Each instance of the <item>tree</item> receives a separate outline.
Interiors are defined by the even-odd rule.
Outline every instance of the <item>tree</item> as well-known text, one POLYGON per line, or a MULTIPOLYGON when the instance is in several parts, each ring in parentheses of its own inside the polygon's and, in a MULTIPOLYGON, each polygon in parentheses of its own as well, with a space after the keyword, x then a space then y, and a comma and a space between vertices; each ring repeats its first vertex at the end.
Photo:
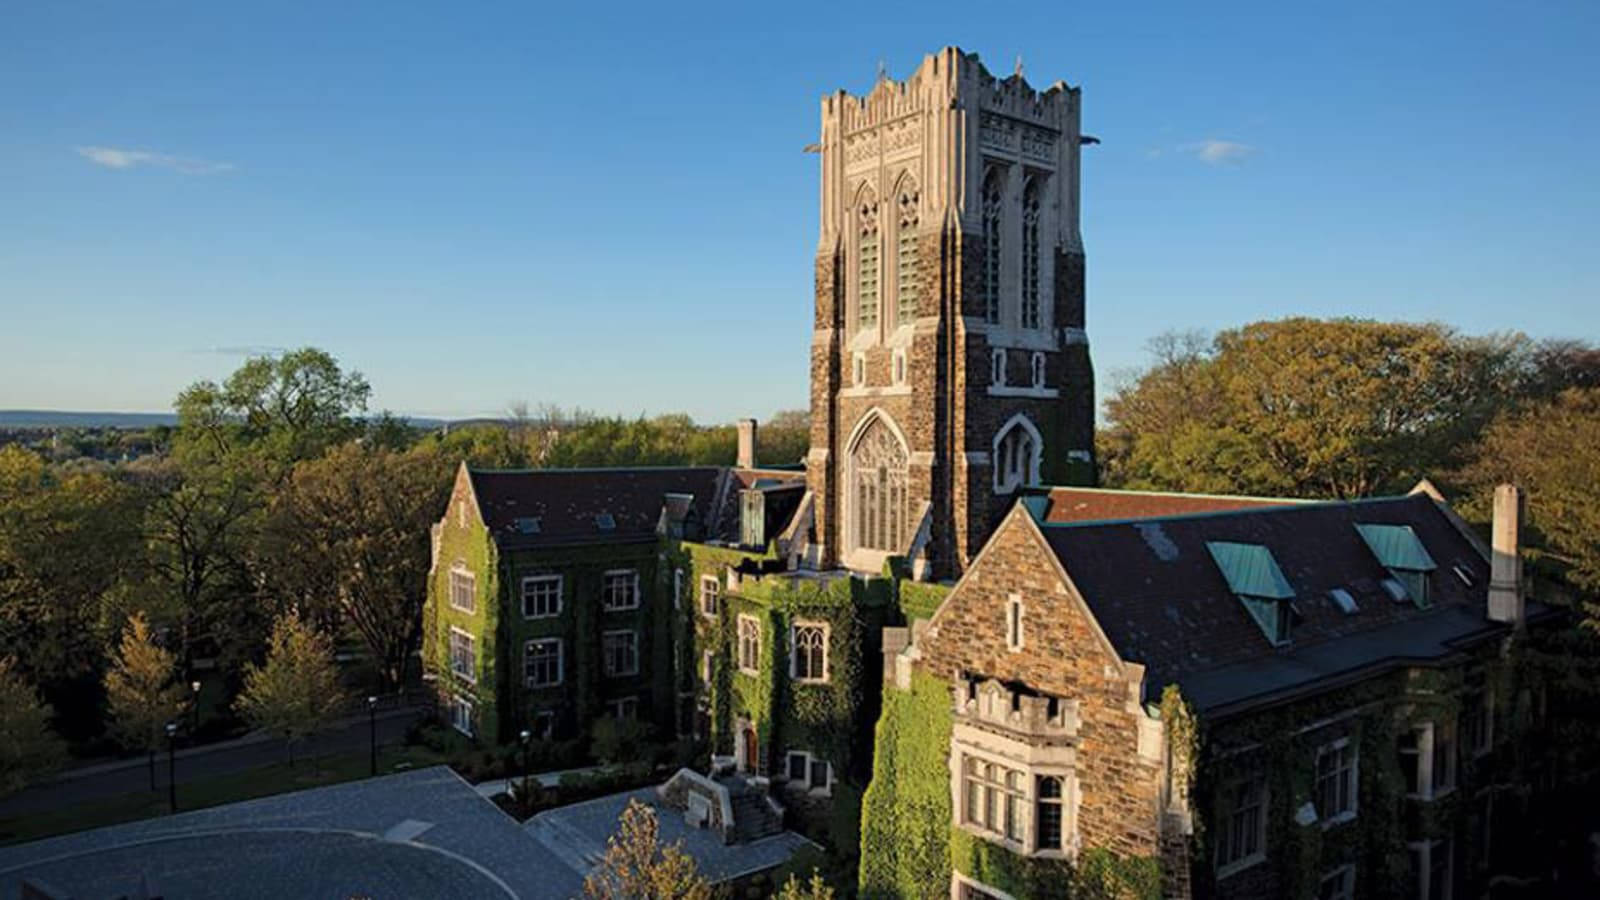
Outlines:
POLYGON ((708 900, 712 895, 710 884, 699 874, 694 859, 684 852, 679 841, 663 848, 659 844, 659 824, 654 810, 636 800, 631 799, 619 818, 619 831, 609 839, 607 849, 598 867, 585 879, 584 895, 595 900, 708 900))
POLYGON ((803 885, 794 874, 791 874, 776 896, 777 900, 834 900, 835 894, 833 888, 826 883, 819 871, 814 868, 808 882, 803 885))
POLYGON ((166 725, 177 719, 188 701, 188 693, 176 678, 175 655, 155 644, 143 613, 135 613, 128 619, 118 651, 105 678, 105 689, 114 731, 126 747, 146 751, 151 791, 155 790, 155 754, 166 735, 166 725))
POLYGON ((353 417, 365 410, 372 389, 360 372, 343 372, 335 358, 321 349, 307 347, 277 355, 251 357, 222 383, 199 381, 182 391, 176 401, 180 438, 223 456, 245 447, 259 447, 269 457, 283 464, 318 456, 327 448, 359 434, 362 426, 353 417))
POLYGON ((13 792, 60 767, 65 758, 64 745, 49 725, 52 712, 18 670, 12 658, 0 658, 0 797, 13 792))
POLYGON ((236 701, 236 710, 254 728, 281 735, 285 740, 289 762, 293 764, 293 747, 296 742, 326 727, 343 706, 344 698, 334 661, 331 640, 302 620, 297 611, 291 610, 275 619, 265 662, 260 666, 246 665, 244 689, 236 701))
POLYGON ((266 543, 281 564, 267 566, 278 584, 303 603, 332 611, 361 635, 387 684, 400 685, 407 658, 418 643, 430 561, 430 527, 447 501, 452 476, 448 462, 428 448, 401 453, 349 443, 333 449, 323 458, 298 464, 274 503, 266 543))
POLYGON ((1352 498, 1406 487, 1421 476, 1455 467, 1473 438, 1499 410, 1516 399, 1528 372, 1530 344, 1518 336, 1464 337, 1443 325, 1293 318, 1252 324, 1219 334, 1207 348, 1192 335, 1172 337, 1157 345, 1158 363, 1107 400, 1108 481, 1132 487, 1352 498))
MULTIPOLYGON (((1495 484, 1509 482, 1524 487, 1528 497, 1527 535, 1538 560, 1562 572, 1569 581, 1590 594, 1600 593, 1600 387, 1569 390, 1551 400, 1504 414, 1484 433, 1471 463, 1462 470, 1461 479, 1472 493, 1464 508, 1468 514, 1487 521, 1490 497, 1495 484)), ((1591 606, 1589 625, 1600 630, 1600 607, 1591 606)))

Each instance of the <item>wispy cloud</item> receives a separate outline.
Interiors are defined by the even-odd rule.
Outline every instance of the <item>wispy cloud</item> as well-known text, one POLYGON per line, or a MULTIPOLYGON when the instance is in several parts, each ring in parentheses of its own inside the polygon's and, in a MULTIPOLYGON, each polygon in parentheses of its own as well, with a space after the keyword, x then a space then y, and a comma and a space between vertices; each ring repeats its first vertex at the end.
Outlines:
POLYGON ((250 357, 265 356, 278 356, 287 352, 287 348, 273 345, 234 345, 232 346, 217 346, 205 349, 198 352, 226 356, 250 357))
POLYGON ((1215 165, 1237 164, 1256 153, 1256 148, 1250 145, 1234 141, 1215 139, 1209 139, 1183 145, 1178 150, 1191 154, 1206 164, 1215 165))
POLYGON ((121 170, 145 167, 163 168, 184 174, 199 175, 216 174, 233 170, 234 164, 146 151, 96 146, 81 146, 74 149, 78 154, 97 165, 113 169, 121 170))

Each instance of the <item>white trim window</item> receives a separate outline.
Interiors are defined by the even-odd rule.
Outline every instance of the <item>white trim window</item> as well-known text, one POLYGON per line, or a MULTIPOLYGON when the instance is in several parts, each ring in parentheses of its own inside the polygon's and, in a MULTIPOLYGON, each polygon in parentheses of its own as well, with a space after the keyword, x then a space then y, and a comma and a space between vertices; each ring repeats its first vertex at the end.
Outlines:
POLYGON ((826 683, 829 679, 829 655, 830 625, 825 622, 796 621, 791 628, 791 678, 802 683, 826 683))
POLYGON ((619 721, 633 720, 637 718, 638 697, 634 696, 606 700, 606 710, 609 717, 619 721))
POLYGON ((1022 222, 1023 227, 1021 313, 1021 328, 1035 330, 1041 328, 1040 203, 1040 176, 1035 176, 1028 179, 1023 191, 1022 222))
POLYGON ((981 189, 981 210, 984 240, 981 273, 984 321, 989 324, 999 324, 1001 320, 1002 200, 1003 172, 997 167, 992 167, 986 172, 981 189))
POLYGON ((708 618, 715 618, 719 615, 720 607, 721 581, 716 575, 703 575, 700 580, 699 601, 701 614, 708 618))
POLYGON ((818 757, 808 751, 791 750, 785 756, 785 774, 789 785, 803 788, 812 793, 822 795, 830 794, 833 781, 833 771, 830 763, 826 760, 818 757))
POLYGON ((1025 788, 1025 775, 1020 771, 966 754, 962 763, 963 824, 1001 840, 1019 843, 1023 841, 1025 825, 1023 820, 1028 800, 1025 788))
POLYGON ((711 683, 713 670, 714 656, 714 651, 707 649, 702 651, 700 667, 700 674, 702 684, 708 687, 711 683))
POLYGON ((1064 779, 1054 775, 1040 775, 1035 778, 1035 806, 1034 835, 1035 849, 1042 852, 1064 850, 1066 792, 1064 779))
POLYGON ((1408 844, 1412 870, 1415 881, 1415 897, 1419 900, 1453 900, 1453 850, 1452 841, 1445 839, 1419 842, 1408 844))
POLYGON ((562 599, 563 577, 559 575, 538 575, 521 578, 521 596, 522 614, 525 619, 544 618, 558 616, 562 610, 562 599))
POLYGON ((1010 493, 1020 487, 1038 482, 1041 451, 1039 436, 1027 419, 1019 417, 1011 421, 994 443, 993 465, 995 489, 997 493, 1010 493))
POLYGON ((685 574, 683 568, 675 568, 673 574, 673 606, 674 610, 681 610, 684 592, 685 574))
POLYGON ((897 348, 892 352, 891 373, 891 380, 894 385, 902 385, 906 383, 907 375, 907 356, 905 348, 897 348))
POLYGON ((449 571, 449 603, 453 609, 470 614, 475 612, 475 576, 464 564, 457 562, 449 571))
POLYGON ((1030 371, 1032 388, 1039 389, 1045 387, 1046 377, 1046 360, 1043 352, 1035 351, 1030 358, 1030 371))
POLYGON ((1267 798, 1265 779, 1261 776, 1253 776, 1233 781, 1224 787, 1217 818, 1216 862, 1218 877, 1224 877, 1265 860, 1265 837, 1267 798))
POLYGON ((451 671, 458 678, 469 683, 476 684, 476 657, 474 636, 467 632, 452 626, 449 634, 451 671))
POLYGON ((471 700, 461 695, 452 695, 450 702, 450 716, 452 728, 469 737, 474 735, 474 705, 471 700))
POLYGON ((1323 828, 1355 819, 1357 814, 1358 794, 1358 748, 1347 738, 1341 738, 1318 749, 1315 765, 1315 788, 1316 808, 1323 828))
POLYGON ((738 642, 737 649, 739 670, 744 674, 755 675, 759 673, 760 657, 761 629, 760 621, 754 616, 740 614, 737 619, 738 642))
POLYGON ((1002 387, 1007 385, 1007 354, 1004 348, 996 348, 991 351, 991 382, 993 386, 1002 387))
POLYGON ((1333 869, 1321 878, 1318 889, 1317 900, 1355 900, 1356 870, 1354 864, 1347 864, 1333 869))
POLYGON ((852 355, 852 386, 857 387, 863 387, 866 383, 866 357, 864 353, 857 352, 852 355))
POLYGON ((1455 746, 1453 725, 1430 722, 1424 722, 1401 734, 1397 743, 1397 756, 1404 780, 1407 796, 1424 800, 1432 800, 1449 793, 1455 787, 1455 746))
POLYGON ((531 639, 525 643, 524 671, 525 677, 525 685, 530 688, 538 688, 558 686, 564 681, 564 662, 563 643, 560 638, 531 639))
POLYGON ((634 610, 640 606, 640 590, 639 575, 636 569, 618 569, 604 572, 602 591, 603 609, 608 612, 634 610))
POLYGON ((919 248, 917 231, 919 223, 919 203, 920 195, 915 180, 907 176, 902 183, 898 200, 899 215, 896 228, 897 251, 896 270, 897 286, 896 326, 911 324, 917 315, 920 293, 919 248))
POLYGON ((1008 598, 1006 608, 1006 641, 1008 650, 1015 652, 1024 649, 1024 610, 1022 598, 1019 593, 1011 593, 1008 598))
POLYGON ((857 331, 876 331, 879 322, 880 252, 880 237, 878 225, 878 206, 874 195, 869 191, 864 193, 858 210, 857 229, 857 260, 858 266, 857 289, 857 331))
POLYGON ((605 631, 602 636, 602 651, 604 674, 613 678, 637 675, 639 671, 638 632, 630 629, 605 631))

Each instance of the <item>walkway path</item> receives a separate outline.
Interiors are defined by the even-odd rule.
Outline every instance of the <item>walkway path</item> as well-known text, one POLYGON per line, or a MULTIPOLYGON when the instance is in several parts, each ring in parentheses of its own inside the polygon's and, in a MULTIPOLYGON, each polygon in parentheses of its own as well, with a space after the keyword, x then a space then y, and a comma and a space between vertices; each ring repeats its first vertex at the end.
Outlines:
MULTIPOLYGON (((0 818, 37 810, 66 806, 119 795, 149 790, 148 761, 142 757, 69 770, 48 781, 0 799, 0 818)), ((281 737, 256 733, 238 739, 182 749, 176 752, 176 781, 180 785, 194 780, 237 773, 284 761, 286 752, 281 737)), ((296 758, 355 752, 369 747, 369 724, 366 714, 346 719, 295 747, 296 758)), ((421 707, 394 709, 377 714, 377 740, 382 746, 401 742, 409 725, 423 713, 421 707)), ((157 755, 156 771, 158 790, 167 787, 167 760, 164 752, 157 755)))

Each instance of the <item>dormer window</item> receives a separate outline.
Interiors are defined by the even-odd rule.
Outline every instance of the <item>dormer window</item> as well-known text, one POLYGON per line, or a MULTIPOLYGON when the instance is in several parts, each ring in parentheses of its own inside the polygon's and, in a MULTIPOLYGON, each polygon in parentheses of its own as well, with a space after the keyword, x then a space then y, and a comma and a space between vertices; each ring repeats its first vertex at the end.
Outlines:
POLYGON ((1226 542, 1207 542, 1208 549, 1232 591, 1274 646, 1283 646, 1290 642, 1292 622, 1296 614, 1292 601, 1295 595, 1269 549, 1261 545, 1226 542))
POLYGON ((1437 567, 1413 529, 1407 525, 1375 524, 1356 524, 1356 529, 1376 558, 1389 572, 1390 578, 1384 581, 1384 589, 1398 602, 1408 599, 1419 608, 1431 606, 1430 575, 1437 567), (1397 587, 1403 595, 1397 596, 1397 587))

